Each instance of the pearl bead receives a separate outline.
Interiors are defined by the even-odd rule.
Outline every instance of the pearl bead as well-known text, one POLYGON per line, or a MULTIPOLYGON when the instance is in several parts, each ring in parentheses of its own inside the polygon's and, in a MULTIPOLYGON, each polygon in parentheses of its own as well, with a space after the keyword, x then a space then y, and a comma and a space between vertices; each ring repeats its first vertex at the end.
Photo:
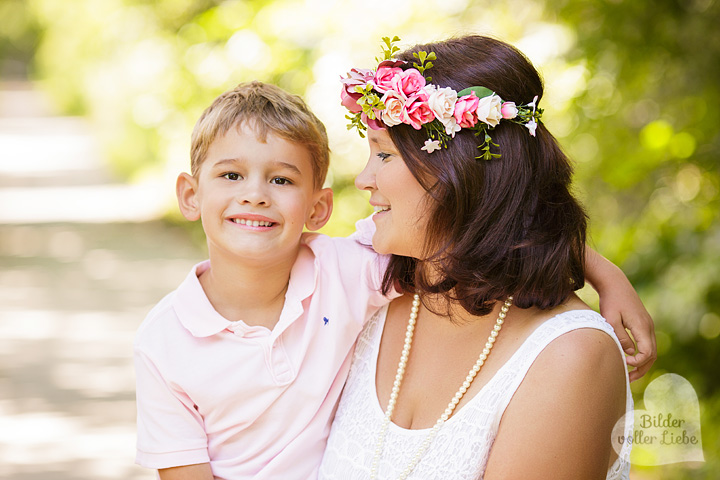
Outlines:
MULTIPOLYGON (((407 479, 429 447, 439 429, 448 420, 470 386, 486 360, 501 329, 508 310, 512 303, 513 297, 509 297, 504 303, 484 348, 477 361, 469 372, 461 386, 452 399, 443 413, 438 419, 412 459, 399 476, 399 480, 407 479)), ((403 348, 390 397, 381 426, 373 460, 371 464, 370 480, 375 480, 377 477, 379 461, 381 457, 388 429, 397 399, 409 356, 412 340, 420 303, 419 295, 415 294, 413 300, 403 348)))

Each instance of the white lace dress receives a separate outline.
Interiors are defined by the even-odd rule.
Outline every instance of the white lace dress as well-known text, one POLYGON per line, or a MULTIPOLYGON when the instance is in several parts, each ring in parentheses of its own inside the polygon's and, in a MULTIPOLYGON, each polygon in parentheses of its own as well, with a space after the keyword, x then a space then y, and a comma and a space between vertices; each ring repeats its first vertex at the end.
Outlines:
MULTIPOLYGON (((612 329, 598 313, 587 310, 576 310, 562 313, 546 321, 535 330, 508 361, 475 396, 452 416, 439 431, 427 451, 408 478, 416 480, 482 480, 491 447, 497 433, 501 417, 514 393, 537 356, 550 342, 566 332, 581 328, 595 328, 606 332, 613 337, 622 352, 612 329)), ((320 480, 366 480, 370 478, 370 469, 380 426, 384 413, 378 402, 375 385, 377 356, 387 310, 386 306, 376 314, 362 332, 357 344, 351 369, 330 434, 319 474, 320 480)), ((383 455, 379 465, 378 479, 397 479, 426 437, 430 429, 412 430, 404 429, 390 422, 383 455)), ((629 460, 630 446, 625 442, 618 458, 608 472, 606 480, 629 479, 629 460)), ((625 437, 632 435, 632 415, 626 415, 625 437)), ((632 411, 633 403, 628 382, 626 412, 632 411)))

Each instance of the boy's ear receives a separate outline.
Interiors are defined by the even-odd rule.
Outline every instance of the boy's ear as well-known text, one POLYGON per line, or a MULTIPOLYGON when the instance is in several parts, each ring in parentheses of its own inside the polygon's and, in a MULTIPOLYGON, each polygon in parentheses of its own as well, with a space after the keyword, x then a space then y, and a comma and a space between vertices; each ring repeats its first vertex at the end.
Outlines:
POLYGON ((176 183, 176 194, 180 211, 185 218, 190 221, 197 221, 200 217, 200 208, 197 197, 198 183, 196 178, 184 172, 178 175, 176 183))
POLYGON ((307 229, 313 231, 317 230, 324 226, 328 221, 332 212, 333 206, 333 191, 329 188, 323 188, 315 194, 315 203, 311 213, 305 224, 307 229))

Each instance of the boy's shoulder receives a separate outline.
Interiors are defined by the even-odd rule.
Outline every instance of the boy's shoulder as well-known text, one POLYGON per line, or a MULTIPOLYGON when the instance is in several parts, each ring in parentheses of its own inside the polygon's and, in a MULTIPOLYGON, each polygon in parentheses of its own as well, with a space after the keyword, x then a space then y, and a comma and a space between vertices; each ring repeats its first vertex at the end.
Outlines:
POLYGON ((313 252, 316 256, 322 255, 326 250, 339 251, 353 251, 364 252, 368 255, 373 256, 379 255, 372 249, 372 237, 375 231, 375 227, 371 217, 367 217, 356 222, 355 226, 357 230, 347 237, 332 237, 327 235, 314 232, 305 232, 302 237, 301 243, 310 247, 313 252))
POLYGON ((173 328, 173 324, 177 323, 177 317, 174 312, 174 301, 177 294, 177 289, 169 293, 154 306, 147 314, 135 333, 134 342, 135 349, 152 342, 153 344, 154 339, 169 328, 173 328))
POLYGON ((161 299, 147 314, 135 333, 133 341, 133 349, 137 353, 141 352, 148 357, 153 358, 157 355, 159 351, 163 350, 168 336, 175 337, 175 333, 169 332, 178 332, 179 321, 175 314, 174 303, 178 290, 174 290, 161 299))
POLYGON ((202 291, 196 293, 198 281, 192 281, 197 278, 197 271, 206 267, 207 261, 194 265, 189 273, 177 288, 166 295, 148 312, 145 318, 136 331, 134 342, 136 348, 145 344, 151 344, 156 341, 158 337, 167 337, 186 330, 182 323, 178 310, 183 307, 179 303, 186 303, 198 295, 205 295, 202 291))

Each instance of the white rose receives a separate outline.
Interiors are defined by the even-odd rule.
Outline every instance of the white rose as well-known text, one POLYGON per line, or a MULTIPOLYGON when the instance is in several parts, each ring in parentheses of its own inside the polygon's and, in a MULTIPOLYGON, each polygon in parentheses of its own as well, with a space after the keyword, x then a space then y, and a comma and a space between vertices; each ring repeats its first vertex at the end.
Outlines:
POLYGON ((449 118, 443 119, 441 121, 445 128, 446 134, 450 135, 454 138, 455 134, 461 130, 461 128, 458 124, 454 116, 450 116, 449 118))
POLYGON ((478 107, 476 111, 478 120, 483 122, 491 126, 496 126, 503 117, 501 112, 502 104, 502 99, 493 93, 492 95, 479 99, 478 107))
POLYGON ((454 116, 455 105, 457 101, 457 92, 450 87, 438 88, 433 85, 429 85, 424 89, 428 95, 428 104, 430 108, 435 114, 436 118, 444 125, 447 134, 453 137, 460 128, 457 124, 456 120, 454 116))
POLYGON ((455 104, 457 100, 457 92, 448 87, 442 88, 437 88, 433 85, 429 85, 433 88, 426 87, 425 91, 428 93, 428 98, 427 102, 429 107, 435 114, 436 118, 442 120, 453 116, 455 104))

